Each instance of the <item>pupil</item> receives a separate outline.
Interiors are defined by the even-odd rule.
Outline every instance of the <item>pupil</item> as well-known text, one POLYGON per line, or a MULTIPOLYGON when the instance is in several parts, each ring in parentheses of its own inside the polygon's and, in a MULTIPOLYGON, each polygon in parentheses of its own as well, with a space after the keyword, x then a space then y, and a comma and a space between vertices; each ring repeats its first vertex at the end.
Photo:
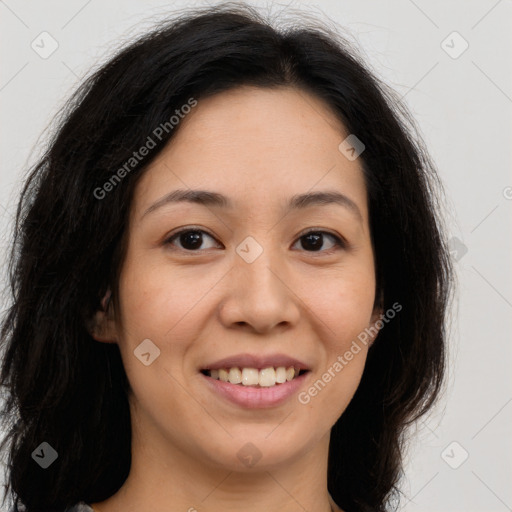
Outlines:
MULTIPOLYGON (((201 232, 197 231, 190 231, 180 235, 180 241, 182 245, 185 249, 195 249, 201 246, 202 240, 202 236, 201 232)), ((301 238, 307 242, 302 244, 304 248, 314 251, 320 250, 322 246, 322 234, 310 233, 301 238)))
POLYGON ((307 247, 309 244, 313 251, 321 250, 322 242, 321 240, 323 235, 319 234, 309 233, 311 234, 306 235, 302 238, 304 238, 307 240, 313 240, 313 244, 306 243, 305 245, 303 242, 303 247, 307 249, 309 247, 307 247))
POLYGON ((200 232, 196 231, 190 231, 180 236, 180 242, 184 248, 189 249, 194 249, 201 246, 202 239, 201 241, 202 236, 200 232), (187 245, 191 245, 191 247, 187 247, 187 245))

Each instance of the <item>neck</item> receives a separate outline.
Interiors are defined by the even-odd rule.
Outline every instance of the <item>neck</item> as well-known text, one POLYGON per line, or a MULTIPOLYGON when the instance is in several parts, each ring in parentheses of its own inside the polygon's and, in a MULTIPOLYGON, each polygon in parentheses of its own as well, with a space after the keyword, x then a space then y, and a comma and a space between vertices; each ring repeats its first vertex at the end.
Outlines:
POLYGON ((132 435, 132 462, 128 478, 116 494, 102 502, 93 504, 94 512, 112 512, 120 510, 127 512, 147 512, 158 510, 169 512, 194 512, 206 508, 211 512, 259 512, 263 510, 286 512, 295 512, 299 510, 314 510, 320 512, 336 512, 340 510, 327 492, 327 469, 329 432, 311 448, 304 453, 297 454, 291 459, 270 465, 263 465, 264 457, 253 467, 242 471, 237 471, 189 453, 177 444, 159 442, 158 432, 150 432, 146 424, 143 430, 145 434, 143 443, 138 435, 132 435))

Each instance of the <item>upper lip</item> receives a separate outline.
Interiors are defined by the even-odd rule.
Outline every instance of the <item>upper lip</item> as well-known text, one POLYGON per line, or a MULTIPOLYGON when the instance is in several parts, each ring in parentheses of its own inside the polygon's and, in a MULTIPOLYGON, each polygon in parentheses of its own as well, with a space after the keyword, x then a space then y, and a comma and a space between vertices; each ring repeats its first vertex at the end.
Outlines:
POLYGON ((246 353, 242 354, 232 355, 209 364, 200 369, 202 370, 227 369, 236 367, 241 368, 252 368, 261 369, 269 367, 290 367, 292 366, 304 370, 309 370, 309 366, 297 359, 284 354, 255 355, 246 353))

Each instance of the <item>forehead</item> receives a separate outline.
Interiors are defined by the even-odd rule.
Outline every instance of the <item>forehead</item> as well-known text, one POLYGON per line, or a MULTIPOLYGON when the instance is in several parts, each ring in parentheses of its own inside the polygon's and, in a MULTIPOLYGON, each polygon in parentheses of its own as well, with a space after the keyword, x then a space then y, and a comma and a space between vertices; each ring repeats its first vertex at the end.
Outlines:
POLYGON ((349 135, 342 123, 322 100, 302 90, 282 87, 270 89, 244 86, 203 99, 180 122, 179 129, 138 183, 134 201, 135 210, 140 214, 154 201, 174 189, 182 188, 215 190, 233 199, 238 208, 268 204, 273 201, 281 201, 290 196, 327 188, 334 189, 351 197, 366 216, 366 188, 359 160, 349 161, 337 147, 349 135))

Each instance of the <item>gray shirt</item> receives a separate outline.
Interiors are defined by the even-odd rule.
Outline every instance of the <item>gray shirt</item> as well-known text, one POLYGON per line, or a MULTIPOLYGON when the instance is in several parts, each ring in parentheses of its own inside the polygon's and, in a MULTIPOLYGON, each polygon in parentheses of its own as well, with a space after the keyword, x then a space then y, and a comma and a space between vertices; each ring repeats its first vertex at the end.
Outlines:
MULTIPOLYGON (((81 501, 71 507, 66 509, 65 512, 94 512, 94 510, 88 505, 85 502, 81 501)), ((21 504, 21 506, 17 508, 21 508, 23 511, 24 509, 22 505, 21 504)), ((13 507, 10 512, 14 512, 14 507, 13 507)))
POLYGON ((73 506, 73 507, 66 509, 66 511, 64 512, 94 512, 92 508, 84 502, 82 501, 73 506))

